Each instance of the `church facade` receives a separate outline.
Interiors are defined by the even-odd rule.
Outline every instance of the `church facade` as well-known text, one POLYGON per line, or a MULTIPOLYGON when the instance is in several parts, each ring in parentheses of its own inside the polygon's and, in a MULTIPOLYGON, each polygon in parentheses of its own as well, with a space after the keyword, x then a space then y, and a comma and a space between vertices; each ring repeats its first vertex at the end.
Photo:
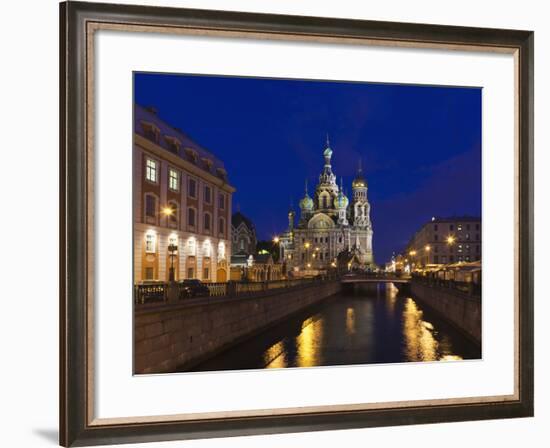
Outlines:
POLYGON ((373 231, 370 215, 370 206, 367 195, 368 187, 360 165, 356 176, 352 183, 352 195, 349 199, 344 192, 342 181, 338 184, 332 169, 331 160, 333 152, 327 137, 327 143, 323 154, 324 166, 312 197, 309 196, 307 181, 304 196, 299 203, 300 215, 297 221, 295 211, 291 208, 288 214, 288 227, 285 233, 279 237, 280 249, 280 259, 286 263, 287 271, 297 275, 322 272, 337 267, 339 260, 347 258, 356 260, 354 267, 369 270, 375 268, 372 243, 373 231))

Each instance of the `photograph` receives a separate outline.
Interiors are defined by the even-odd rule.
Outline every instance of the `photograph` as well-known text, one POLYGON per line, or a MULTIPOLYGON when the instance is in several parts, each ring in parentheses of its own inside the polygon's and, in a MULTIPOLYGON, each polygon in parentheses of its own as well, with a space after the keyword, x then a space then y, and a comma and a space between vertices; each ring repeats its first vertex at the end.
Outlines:
POLYGON ((179 73, 133 72, 133 351, 134 374, 145 374, 274 369, 421 362, 463 362, 482 360, 482 86, 391 84, 333 80, 268 78, 179 73))

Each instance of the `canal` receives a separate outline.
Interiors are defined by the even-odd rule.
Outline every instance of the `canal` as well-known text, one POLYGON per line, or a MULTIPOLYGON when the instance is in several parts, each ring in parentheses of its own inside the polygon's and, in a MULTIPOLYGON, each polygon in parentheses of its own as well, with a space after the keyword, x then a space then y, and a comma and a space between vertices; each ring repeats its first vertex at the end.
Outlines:
POLYGON ((318 304, 194 367, 192 371, 207 371, 364 364, 473 359, 481 358, 481 349, 448 323, 410 296, 400 294, 393 284, 377 285, 364 285, 361 290, 352 294, 341 293, 331 297, 318 304))

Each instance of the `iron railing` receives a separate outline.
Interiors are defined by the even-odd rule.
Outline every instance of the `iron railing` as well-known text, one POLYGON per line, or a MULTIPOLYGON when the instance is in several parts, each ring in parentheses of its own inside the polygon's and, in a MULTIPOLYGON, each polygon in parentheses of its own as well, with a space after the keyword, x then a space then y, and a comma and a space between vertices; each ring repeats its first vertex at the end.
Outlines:
POLYGON ((266 281, 259 282, 237 281, 199 284, 196 290, 189 291, 189 285, 176 282, 171 285, 168 283, 140 284, 134 286, 134 303, 139 305, 143 304, 168 302, 171 295, 169 290, 173 291, 174 300, 182 300, 201 297, 240 297, 265 294, 273 290, 301 288, 331 280, 335 280, 337 277, 333 275, 313 278, 293 279, 266 281))

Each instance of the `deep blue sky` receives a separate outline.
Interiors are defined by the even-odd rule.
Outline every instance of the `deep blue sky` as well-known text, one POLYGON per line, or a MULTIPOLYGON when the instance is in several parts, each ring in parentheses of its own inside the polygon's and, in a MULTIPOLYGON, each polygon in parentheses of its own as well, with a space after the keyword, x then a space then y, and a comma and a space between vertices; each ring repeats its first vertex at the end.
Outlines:
POLYGON ((311 195, 322 171, 326 132, 330 135, 333 171, 338 177, 343 176, 346 193, 350 195, 352 182, 360 157, 368 183, 374 233, 373 244, 376 263, 385 263, 394 252, 400 251, 415 231, 433 216, 481 215, 481 88, 466 88, 224 77, 153 74, 135 73, 135 101, 144 106, 156 106, 160 118, 181 129, 199 144, 224 161, 231 183, 238 189, 233 198, 233 210, 239 209, 255 222, 259 238, 270 238, 286 229, 290 200, 297 211, 307 176, 311 195))

